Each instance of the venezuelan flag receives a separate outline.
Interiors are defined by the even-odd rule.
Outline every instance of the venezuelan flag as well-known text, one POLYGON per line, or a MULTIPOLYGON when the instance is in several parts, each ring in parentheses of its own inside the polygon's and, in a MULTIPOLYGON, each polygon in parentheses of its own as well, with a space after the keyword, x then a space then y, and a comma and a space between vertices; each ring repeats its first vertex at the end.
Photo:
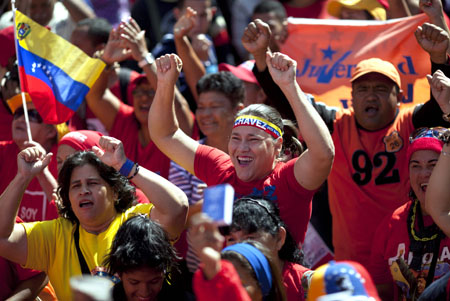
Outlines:
POLYGON ((67 121, 79 107, 89 90, 100 75, 105 65, 101 60, 91 58, 78 48, 16 10, 16 44, 18 57, 19 73, 23 91, 29 93, 35 106, 47 124, 56 124, 67 121))

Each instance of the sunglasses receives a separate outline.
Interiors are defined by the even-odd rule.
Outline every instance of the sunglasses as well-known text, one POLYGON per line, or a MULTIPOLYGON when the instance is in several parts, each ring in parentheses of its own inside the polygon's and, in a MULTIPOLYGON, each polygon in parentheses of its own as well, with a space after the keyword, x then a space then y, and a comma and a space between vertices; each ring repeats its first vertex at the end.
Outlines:
POLYGON ((431 128, 423 127, 415 130, 411 135, 409 139, 410 143, 411 143, 416 140, 422 138, 434 138, 444 142, 444 143, 448 143, 450 139, 450 130, 446 128, 442 127, 437 127, 431 128))
MULTIPOLYGON (((33 109, 29 109, 28 111, 27 109, 29 121, 32 122, 39 123, 43 123, 43 119, 42 118, 39 114, 37 110, 33 109)), ((16 110, 13 115, 14 120, 18 119, 19 118, 23 115, 24 115, 24 111, 23 107, 21 107, 16 110)))

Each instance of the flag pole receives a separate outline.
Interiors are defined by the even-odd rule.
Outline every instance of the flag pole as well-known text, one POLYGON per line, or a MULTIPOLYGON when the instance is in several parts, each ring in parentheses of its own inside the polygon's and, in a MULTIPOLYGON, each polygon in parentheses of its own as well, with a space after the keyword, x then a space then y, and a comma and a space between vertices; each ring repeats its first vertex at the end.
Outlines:
MULTIPOLYGON (((24 110, 24 114, 27 132, 28 140, 29 142, 33 142, 32 137, 28 115, 28 113, 25 94, 23 91, 23 86, 21 80, 20 74, 20 70, 18 70, 19 76, 19 82, 22 99, 22 103, 24 110)), ((11 0, 13 15, 14 37, 16 56, 17 60, 19 59, 18 48, 17 32, 16 19, 16 10, 15 4, 16 0, 11 0)), ((19 68, 19 66, 16 67, 19 68)))

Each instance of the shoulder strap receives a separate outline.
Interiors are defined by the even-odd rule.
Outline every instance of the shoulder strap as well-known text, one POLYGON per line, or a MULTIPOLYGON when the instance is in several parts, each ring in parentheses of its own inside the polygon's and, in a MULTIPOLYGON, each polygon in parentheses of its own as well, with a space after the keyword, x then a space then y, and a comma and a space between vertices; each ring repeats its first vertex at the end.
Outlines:
POLYGON ((74 233, 75 246, 76 246, 78 257, 82 273, 83 274, 90 274, 90 271, 83 255, 79 246, 79 229, 80 225, 78 224, 77 223, 76 229, 74 233))

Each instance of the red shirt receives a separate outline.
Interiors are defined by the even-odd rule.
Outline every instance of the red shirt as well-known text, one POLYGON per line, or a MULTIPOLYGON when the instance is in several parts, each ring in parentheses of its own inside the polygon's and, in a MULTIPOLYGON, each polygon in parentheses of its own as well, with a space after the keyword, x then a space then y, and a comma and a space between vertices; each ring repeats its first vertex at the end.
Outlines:
POLYGON ((283 284, 286 289, 286 295, 288 301, 294 300, 298 300, 300 301, 305 300, 304 295, 304 289, 302 283, 304 273, 311 270, 299 264, 289 262, 285 262, 282 273, 283 284))
MULTIPOLYGON (((398 264, 394 262, 398 258, 404 259, 405 263, 409 265, 412 259, 413 255, 409 250, 410 242, 407 219, 412 203, 411 201, 396 209, 392 215, 387 217, 382 221, 377 230, 374 238, 371 256, 371 263, 368 268, 375 284, 383 284, 391 282, 398 286, 400 295, 407 295, 402 293, 402 289, 407 290, 408 285, 399 271, 395 268, 398 264)), ((446 237, 440 240, 440 248, 435 271, 434 280, 438 279, 442 276, 450 271, 450 239, 446 237)), ((425 287, 426 280, 433 255, 432 253, 424 253, 422 259, 422 265, 420 271, 410 270, 414 276, 418 281, 418 294, 422 293, 425 287)), ((430 226, 433 222, 431 216, 423 216, 424 226, 430 226)), ((398 300, 403 300, 400 296, 396 296, 398 300)))
POLYGON ((385 216, 389 215, 406 201, 409 190, 409 174, 406 153, 410 135, 414 129, 412 122, 412 113, 414 108, 402 110, 391 124, 378 131, 367 131, 358 127, 352 110, 342 110, 337 112, 332 136, 335 147, 335 157, 333 166, 328 179, 329 205, 333 218, 333 242, 336 260, 351 260, 359 262, 364 266, 368 266, 373 236, 380 222, 385 216))
MULTIPOLYGON (((56 206, 47 197, 45 193, 42 189, 36 177, 30 183, 24 193, 19 209, 18 215, 23 221, 27 222, 40 221, 57 218, 58 216, 56 206)), ((0 159, 2 163, 0 165, 0 174, 2 175, 0 183, 0 193, 2 193, 17 174, 17 155, 20 151, 17 145, 12 141, 0 141, 0 159)), ((57 177, 57 166, 56 162, 57 144, 50 150, 54 154, 49 165, 49 169, 53 176, 57 177)))
POLYGON ((314 192, 306 189, 299 184, 295 178, 294 173, 294 165, 297 159, 293 159, 285 163, 278 163, 275 167, 271 174, 262 179, 249 182, 242 181, 237 177, 236 172, 229 155, 215 148, 204 145, 199 145, 195 156, 194 167, 195 175, 209 186, 224 183, 229 183, 235 190, 235 198, 240 198, 244 196, 259 196, 277 203, 280 211, 280 216, 286 224, 297 243, 303 243, 311 213, 311 202, 314 192))
POLYGON ((139 140, 139 131, 140 125, 135 116, 133 107, 121 103, 112 128, 109 134, 114 137, 122 141, 127 158, 156 173, 167 179, 168 177, 170 162, 169 158, 162 153, 152 141, 149 142, 147 146, 143 147, 139 140))

